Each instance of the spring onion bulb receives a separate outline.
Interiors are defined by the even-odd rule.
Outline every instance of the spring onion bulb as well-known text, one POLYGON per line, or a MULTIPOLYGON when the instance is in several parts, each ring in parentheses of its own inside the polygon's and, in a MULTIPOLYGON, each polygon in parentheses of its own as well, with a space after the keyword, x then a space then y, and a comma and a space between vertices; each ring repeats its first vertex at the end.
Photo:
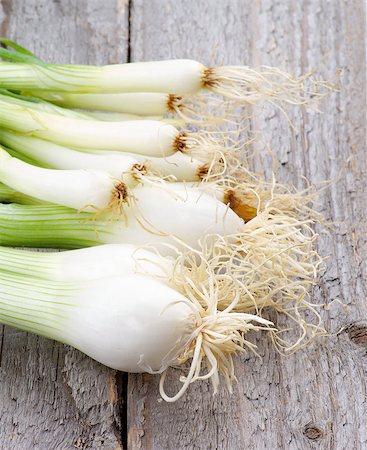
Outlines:
POLYGON ((173 126, 157 121, 139 121, 109 122, 93 120, 76 119, 34 110, 27 107, 7 102, 5 97, 0 97, 0 124, 3 128, 31 135, 58 143, 75 147, 84 147, 98 149, 104 149, 146 154, 154 156, 162 156, 171 154, 176 151, 176 140, 180 138, 180 132, 173 126))
POLYGON ((115 369, 133 372, 143 372, 145 367, 151 367, 151 371, 163 371, 188 344, 196 327, 195 316, 184 297, 170 288, 152 279, 137 275, 100 279, 86 283, 78 282, 49 282, 0 272, 0 323, 5 324, 51 338, 73 346, 102 363, 115 369))
POLYGON ((174 111, 174 104, 179 104, 179 97, 170 94, 151 92, 135 92, 104 94, 76 94, 65 92, 55 92, 43 90, 36 90, 38 91, 23 92, 24 95, 31 95, 48 101, 66 108, 77 108, 82 109, 124 113, 141 116, 162 116, 174 111))
POLYGON ((155 157, 145 158, 140 155, 135 155, 140 164, 145 166, 149 171, 163 177, 170 177, 178 181, 199 181, 207 176, 211 168, 211 163, 214 168, 211 170, 219 170, 220 163, 219 161, 215 167, 215 155, 213 155, 212 161, 205 162, 205 160, 210 158, 202 158, 202 160, 192 157, 181 152, 177 152, 165 158, 161 158, 155 157))
MULTIPOLYGON (((236 184, 237 191, 230 186, 225 179, 223 184, 220 179, 217 181, 206 181, 204 176, 204 182, 200 183, 196 180, 175 183, 176 186, 180 186, 181 189, 187 189, 201 191, 213 196, 223 203, 229 206, 236 214, 247 222, 256 217, 259 208, 259 204, 263 199, 264 195, 270 194, 267 192, 262 192, 257 194, 257 198, 254 194, 255 200, 249 201, 248 195, 241 195, 240 189, 246 189, 246 185, 239 182, 236 184)), ((250 192, 250 185, 247 188, 250 192)))
POLYGON ((220 94, 226 98, 244 103, 253 104, 257 102, 269 101, 273 103, 282 102, 293 104, 300 104, 305 102, 305 93, 304 82, 309 76, 294 77, 278 69, 270 67, 263 67, 257 70, 244 66, 225 66, 213 68, 208 68, 196 61, 182 59, 154 62, 144 62, 110 65, 101 67, 74 65, 57 65, 43 63, 35 64, 4 62, 0 63, 0 86, 12 90, 33 90, 37 89, 78 93, 127 93, 131 92, 166 93, 173 93, 177 95, 194 94, 203 89, 207 89, 220 94))
POLYGON ((229 390, 235 378, 232 357, 235 353, 256 348, 243 337, 250 330, 270 330, 270 322, 256 315, 234 312, 233 309, 240 297, 233 290, 229 293, 233 298, 232 304, 223 311, 217 311, 218 296, 222 295, 221 276, 216 275, 210 266, 204 264, 207 279, 210 285, 209 291, 204 285, 196 285, 202 303, 193 295, 186 296, 177 290, 159 281, 159 273, 147 276, 136 272, 134 253, 141 252, 138 258, 148 270, 157 272, 157 256, 146 250, 108 246, 101 249, 65 252, 60 255, 37 255, 21 250, 0 249, 0 256, 5 265, 0 272, 0 323, 48 337, 73 346, 100 362, 115 369, 130 372, 162 373, 160 388, 161 395, 167 401, 178 400, 193 381, 211 379, 215 393, 218 389, 220 372, 224 376, 229 390), (165 393, 164 381, 169 366, 181 367, 187 360, 191 360, 190 368, 178 393, 171 397, 165 393), (124 275, 111 275, 112 261, 107 262, 104 268, 105 277, 100 275, 92 280, 87 269, 96 270, 98 266, 103 269, 100 259, 110 255, 110 251, 121 266, 120 271, 125 271, 124 275), (207 369, 202 374, 204 362, 207 369), (30 271, 24 267, 30 263, 30 271), (87 262, 91 259, 97 258, 95 262, 87 262), (69 262, 75 270, 68 268, 69 262))
POLYGON ((0 147, 0 181, 17 190, 27 195, 37 199, 66 206, 80 210, 93 211, 120 208, 127 197, 127 186, 121 181, 114 179, 109 175, 102 171, 77 169, 73 170, 56 170, 43 168, 31 165, 9 155, 5 150, 0 147))
POLYGON ((206 158, 199 160, 179 152, 165 158, 159 157, 152 157, 136 154, 101 151, 97 153, 82 152, 77 150, 37 138, 1 129, 0 136, 0 143, 8 148, 8 152, 26 162, 39 164, 43 167, 58 169, 96 169, 104 171, 118 179, 131 172, 134 167, 143 166, 152 173, 164 177, 171 177, 180 181, 198 181, 208 175, 210 160, 210 155, 206 158))
MULTIPOLYGON (((154 244, 161 252, 168 252, 167 243, 180 247, 182 242, 191 247, 197 249, 199 245, 199 240, 207 234, 225 236, 230 235, 234 237, 240 234, 243 226, 243 220, 233 211, 211 194, 174 183, 167 183, 160 185, 143 183, 134 189, 128 206, 124 210, 128 225, 123 232, 125 241, 137 245, 154 244)), ((115 224, 117 233, 121 233, 120 229, 121 224, 115 224)))

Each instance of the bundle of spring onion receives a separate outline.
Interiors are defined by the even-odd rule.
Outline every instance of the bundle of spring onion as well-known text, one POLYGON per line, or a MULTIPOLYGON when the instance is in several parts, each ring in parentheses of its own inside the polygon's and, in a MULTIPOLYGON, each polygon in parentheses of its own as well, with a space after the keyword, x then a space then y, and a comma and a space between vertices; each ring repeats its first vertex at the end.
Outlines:
POLYGON ((0 57, 9 61, 0 63, 0 86, 7 89, 30 93, 35 96, 53 101, 64 106, 124 112, 142 115, 160 115, 186 109, 182 95, 196 95, 203 90, 209 90, 225 98, 240 104, 253 104, 266 101, 276 104, 288 103, 292 105, 307 103, 307 97, 323 95, 318 92, 318 86, 326 87, 324 83, 314 81, 309 74, 301 77, 294 77, 276 68, 264 66, 257 70, 244 66, 206 67, 197 61, 181 59, 175 60, 108 65, 101 67, 90 66, 49 64, 42 61, 26 49, 2 37, 0 43, 7 48, 0 48, 0 57), (306 79, 311 84, 311 90, 307 92, 305 86, 306 79))
POLYGON ((315 238, 307 197, 289 192, 274 182, 266 183, 243 167, 238 155, 242 145, 227 139, 224 132, 181 130, 163 116, 168 112, 178 112, 180 119, 190 120, 186 112, 209 97, 196 96, 201 89, 211 90, 232 102, 250 104, 266 100, 279 105, 305 103, 304 78, 293 78, 275 69, 265 67, 258 72, 246 67, 206 68, 195 61, 181 60, 96 67, 46 64, 27 50, 6 39, 0 39, 8 48, 0 48, 0 56, 12 62, 0 62, 0 138, 0 201, 11 205, 0 204, 0 245, 72 249, 94 247, 67 252, 40 254, 0 247, 0 322, 56 339, 73 346, 112 368, 136 372, 162 373, 160 392, 166 401, 178 400, 192 381, 211 378, 216 392, 221 372, 230 390, 234 378, 232 354, 254 346, 244 337, 248 331, 266 329, 280 351, 288 352, 301 347, 316 336, 324 333, 319 314, 307 298, 323 261, 314 248, 315 238), (299 331, 295 342, 287 340, 282 329, 276 329, 262 315, 263 308, 271 308, 293 320, 299 331), (191 364, 180 391, 172 397, 165 394, 164 383, 168 366, 180 367, 191 358, 191 364), (106 117, 92 111, 74 111, 66 106, 107 111, 106 117), (186 106, 181 96, 190 94, 191 106, 186 106), (136 114, 134 117, 110 116, 117 113, 136 114))
POLYGON ((156 157, 167 157, 178 151, 186 154, 203 156, 220 148, 215 142, 210 133, 197 133, 180 130, 169 124, 160 120, 103 121, 81 116, 70 117, 55 111, 51 112, 39 108, 42 104, 16 99, 10 96, 0 95, 0 125, 5 128, 68 146, 78 147, 80 149, 117 151, 134 153, 156 157))
MULTIPOLYGON (((215 261, 216 267, 213 272, 219 276, 220 284, 224 284, 220 273, 225 271, 240 293, 235 309, 239 312, 259 313, 263 308, 270 307, 281 313, 286 313, 300 333, 296 340, 285 341, 282 329, 274 335, 274 341, 279 349, 288 352, 303 345, 324 331, 317 312, 309 300, 309 292, 315 282, 322 260, 313 246, 317 236, 311 229, 312 222, 308 220, 301 221, 269 205, 259 212, 256 218, 243 225, 241 235, 207 235, 199 241, 194 241, 187 230, 186 240, 195 242, 196 249, 191 249, 192 262, 191 267, 195 267, 196 273, 195 278, 205 285, 208 281, 208 274, 205 267, 199 265, 200 272, 196 267, 196 258, 215 261), (311 319, 311 313, 316 320, 311 319)), ((139 246, 146 244, 155 249, 159 248, 161 255, 176 257, 180 247, 184 251, 186 246, 173 236, 160 237, 147 233, 145 238, 136 239, 140 229, 132 230, 120 221, 96 219, 92 213, 79 213, 73 210, 53 205, 22 205, 14 204, 0 205, 0 241, 2 245, 13 246, 63 248, 69 249, 96 246, 103 244, 129 243, 139 246)), ((218 299, 217 306, 219 310, 225 310, 231 302, 227 294, 218 299)), ((16 193, 8 192, 9 200, 16 193)), ((192 284, 186 287, 195 289, 192 284)))

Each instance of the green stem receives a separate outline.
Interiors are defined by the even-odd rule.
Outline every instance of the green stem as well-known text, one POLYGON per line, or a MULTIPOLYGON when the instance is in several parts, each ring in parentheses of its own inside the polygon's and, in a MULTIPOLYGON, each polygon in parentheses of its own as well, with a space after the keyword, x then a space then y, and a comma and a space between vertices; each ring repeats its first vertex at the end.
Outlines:
MULTIPOLYGON (((0 86, 6 89, 18 91, 25 90, 42 89, 58 91, 87 92, 98 91, 98 87, 103 69, 99 67, 91 66, 38 64, 28 64, 8 62, 2 62, 0 65, 0 86)), ((12 57, 11 52, 3 52, 3 57, 12 57)))
POLYGON ((118 220, 96 218, 96 214, 75 211, 75 210, 55 205, 24 205, 12 204, 6 205, 0 204, 0 245, 7 246, 41 247, 48 248, 62 248, 69 249, 87 247, 105 243, 123 241, 113 230, 113 226, 118 220))
POLYGON ((65 117, 88 120, 92 120, 92 117, 86 114, 66 108, 61 107, 47 101, 43 99, 31 96, 27 96, 9 91, 5 89, 0 89, 0 100, 8 103, 9 108, 14 107, 24 108, 36 111, 44 112, 52 114, 56 114, 65 117))
POLYGON ((60 252, 51 252, 29 251, 13 248, 0 246, 0 270, 3 272, 8 272, 33 277, 50 279, 58 268, 60 252))
POLYGON ((4 48, 0 47, 0 57, 7 60, 17 62, 24 62, 36 64, 43 64, 43 61, 38 58, 31 52, 27 49, 21 46, 15 42, 7 38, 3 37, 0 39, 0 43, 4 48))
MULTIPOLYGON (((6 185, 0 182, 0 202, 5 203, 18 203, 24 205, 36 205, 44 203, 39 200, 21 193, 6 185)), ((8 152, 13 156, 13 151, 8 152)), ((19 158, 22 159, 24 158, 19 158)), ((34 164, 37 165, 39 164, 34 164)))
MULTIPOLYGON (((28 156, 12 148, 10 148, 4 145, 1 146, 6 150, 7 154, 8 153, 13 157, 14 157, 29 164, 40 167, 51 168, 44 165, 42 164, 28 156)), ((0 137, 0 143, 1 141, 1 135, 0 137)), ((35 199, 33 200, 37 201, 39 200, 35 199)), ((11 189, 10 186, 9 189, 11 189)))
POLYGON ((33 278, 24 277, 24 276, 0 271, 0 323, 16 327, 16 328, 31 332, 64 342, 63 334, 63 330, 70 317, 73 309, 77 305, 72 301, 73 295, 78 287, 74 284, 57 282, 50 282, 33 278))

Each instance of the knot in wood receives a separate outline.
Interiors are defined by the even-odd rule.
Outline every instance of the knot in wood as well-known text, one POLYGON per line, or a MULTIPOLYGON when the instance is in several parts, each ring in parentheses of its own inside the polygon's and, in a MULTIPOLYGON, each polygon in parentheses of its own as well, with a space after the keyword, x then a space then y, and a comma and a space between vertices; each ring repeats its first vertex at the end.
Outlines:
POLYGON ((320 428, 315 425, 311 424, 307 424, 309 425, 306 425, 303 431, 304 436, 311 440, 318 440, 322 438, 323 436, 323 432, 320 428))
POLYGON ((347 332, 351 341, 358 345, 363 347, 367 347, 367 324, 365 323, 354 323, 352 324, 346 328, 346 332, 347 332))

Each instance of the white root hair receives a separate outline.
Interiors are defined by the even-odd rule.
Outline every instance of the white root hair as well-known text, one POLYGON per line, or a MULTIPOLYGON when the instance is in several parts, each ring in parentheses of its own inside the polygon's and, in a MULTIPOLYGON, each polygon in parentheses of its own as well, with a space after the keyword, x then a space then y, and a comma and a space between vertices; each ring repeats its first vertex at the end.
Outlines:
POLYGON ((234 110, 236 107, 236 103, 232 101, 224 103, 222 98, 213 92, 207 91, 203 91, 194 95, 179 96, 174 94, 168 94, 167 109, 175 118, 175 115, 186 124, 203 127, 211 129, 223 125, 229 125, 238 126, 238 115, 234 115, 234 110))
POLYGON ((285 355, 306 346, 316 337, 327 334, 323 327, 318 306, 310 301, 310 292, 321 270, 323 260, 313 246, 318 235, 312 231, 312 221, 293 218, 270 206, 261 211, 256 218, 245 224, 241 233, 230 236, 211 235, 202 239, 199 251, 191 250, 178 254, 170 281, 171 286, 181 292, 199 312, 200 318, 197 323, 197 329, 190 344, 178 358, 175 365, 180 367, 191 358, 191 364, 187 376, 179 378, 183 384, 177 394, 171 397, 166 394, 164 386, 168 368, 162 375, 160 386, 161 397, 168 401, 177 401, 193 381, 211 379, 214 392, 217 392, 221 373, 230 392, 232 383, 235 379, 232 356, 247 349, 256 353, 256 347, 244 337, 251 330, 267 330, 277 350, 285 355), (265 317, 273 311, 289 320, 283 329, 276 322, 274 327, 265 317), (290 341, 285 337, 288 331, 298 329, 297 337, 290 341), (207 370, 202 374, 204 366, 207 370))
MULTIPOLYGON (((272 330, 272 339, 278 350, 287 354, 305 346, 316 337, 326 334, 319 312, 320 305, 314 305, 310 299, 311 291, 323 269, 324 258, 319 255, 315 247, 318 236, 312 229, 313 221, 294 218, 269 205, 253 219, 246 223, 239 234, 227 236, 207 236, 201 242, 201 250, 211 262, 211 266, 218 277, 218 309, 224 311, 229 307, 240 313, 255 313, 262 317, 272 311, 287 316, 290 320, 293 329, 299 330, 298 337, 294 340, 285 340, 286 332, 291 328, 272 330), (240 298, 236 301, 232 292, 240 292, 240 298)), ((198 295, 192 284, 186 282, 181 273, 187 271, 195 281, 194 285, 205 285, 209 271, 202 265, 198 265, 198 258, 186 255, 185 262, 178 263, 181 270, 175 270, 172 280, 172 284, 188 297, 188 290, 198 295)), ((277 321, 274 325, 279 328, 277 321)))
POLYGON ((248 349, 254 352, 257 347, 245 338, 245 334, 251 330, 257 331, 262 330, 272 330, 270 321, 256 315, 233 311, 240 299, 241 290, 237 281, 232 279, 231 289, 232 301, 222 312, 218 308, 218 303, 223 292, 221 281, 228 276, 215 273, 216 265, 211 259, 206 260, 200 251, 190 250, 177 259, 174 272, 180 272, 180 283, 175 285, 176 289, 182 287, 188 300, 189 300, 197 318, 196 328, 189 343, 178 357, 174 366, 180 368, 191 358, 189 370, 187 376, 181 376, 180 381, 184 384, 174 396, 167 396, 164 385, 168 370, 166 368, 161 376, 159 388, 162 398, 168 402, 174 402, 183 396, 190 384, 196 381, 211 379, 214 393, 217 392, 220 381, 220 373, 224 378, 228 389, 232 393, 232 383, 235 379, 234 368, 232 357, 234 354, 244 352, 248 349), (187 268, 187 264, 193 257, 197 262, 195 266, 205 274, 205 281, 199 281, 187 268), (207 368, 203 375, 203 368, 207 368))
POLYGON ((263 102, 268 102, 280 106, 281 104, 300 105, 307 105, 316 104, 323 97, 335 89, 330 83, 316 80, 311 72, 302 76, 296 77, 277 68, 265 66, 255 69, 245 66, 220 66, 222 67, 209 68, 204 71, 203 80, 203 86, 226 98, 234 101, 240 104, 248 104, 252 105, 263 102))

